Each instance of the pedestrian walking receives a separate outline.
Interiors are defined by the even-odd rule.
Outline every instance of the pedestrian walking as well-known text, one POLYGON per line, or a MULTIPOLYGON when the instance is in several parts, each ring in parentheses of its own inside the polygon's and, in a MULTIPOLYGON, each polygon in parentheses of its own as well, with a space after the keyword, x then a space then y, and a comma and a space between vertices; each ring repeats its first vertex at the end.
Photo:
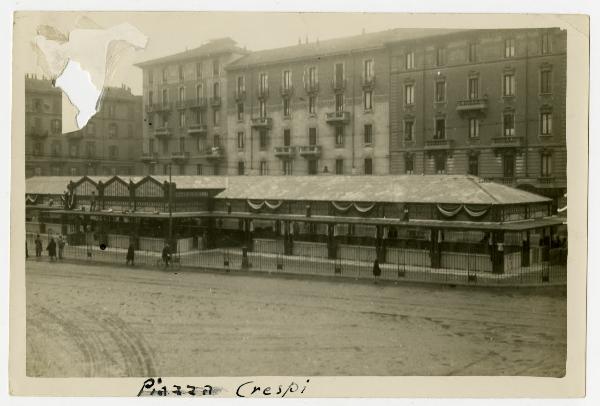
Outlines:
POLYGON ((62 235, 59 235, 58 240, 58 259, 61 260, 63 259, 63 253, 65 245, 65 241, 62 235))
POLYGON ((134 257, 135 253, 134 246, 133 244, 130 244, 128 248, 127 254, 126 257, 126 265, 129 265, 134 266, 134 257))
POLYGON ((28 258, 29 257, 28 252, 27 239, 26 241, 26 258, 28 258))
POLYGON ((171 252, 170 247, 168 243, 166 243, 162 251, 162 258, 166 268, 167 266, 168 268, 171 258, 171 252))
POLYGON ((381 270, 380 268, 378 259, 377 258, 374 260, 373 267, 373 275, 375 279, 376 282, 381 274, 381 270))
POLYGON ((41 257, 43 248, 41 240, 39 234, 36 235, 35 243, 35 247, 36 257, 41 257))
POLYGON ((52 261, 56 260, 56 243, 54 239, 55 238, 51 238, 48 244, 46 249, 50 258, 51 262, 52 261))

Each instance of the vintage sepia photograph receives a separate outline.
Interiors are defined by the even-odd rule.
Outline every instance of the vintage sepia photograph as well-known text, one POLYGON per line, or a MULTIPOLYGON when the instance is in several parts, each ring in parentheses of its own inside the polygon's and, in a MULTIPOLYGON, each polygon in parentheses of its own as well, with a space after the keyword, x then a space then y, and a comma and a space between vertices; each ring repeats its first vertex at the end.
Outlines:
POLYGON ((567 135, 587 142, 587 134, 567 133, 567 70, 569 29, 558 23, 472 28, 424 25, 408 26, 392 13, 64 12, 16 12, 15 58, 19 59, 19 86, 22 132, 12 134, 23 142, 22 170, 24 267, 24 374, 29 378, 139 378, 131 395, 178 396, 190 381, 161 383, 169 377, 289 377, 267 385, 248 378, 229 389, 196 379, 195 395, 284 397, 308 393, 318 376, 425 377, 486 376, 564 378, 567 373, 567 281, 573 271, 585 277, 585 269, 568 269, 570 232, 567 213, 567 135))

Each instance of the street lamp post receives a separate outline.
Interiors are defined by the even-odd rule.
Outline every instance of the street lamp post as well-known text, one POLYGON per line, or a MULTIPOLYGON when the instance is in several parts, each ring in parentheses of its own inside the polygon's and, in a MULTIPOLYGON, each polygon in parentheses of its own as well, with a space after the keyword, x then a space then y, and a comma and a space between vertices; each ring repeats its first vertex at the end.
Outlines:
POLYGON ((170 162, 168 163, 169 171, 169 200, 168 204, 169 212, 169 242, 170 246, 173 242, 172 227, 172 196, 173 192, 172 181, 172 163, 170 162))

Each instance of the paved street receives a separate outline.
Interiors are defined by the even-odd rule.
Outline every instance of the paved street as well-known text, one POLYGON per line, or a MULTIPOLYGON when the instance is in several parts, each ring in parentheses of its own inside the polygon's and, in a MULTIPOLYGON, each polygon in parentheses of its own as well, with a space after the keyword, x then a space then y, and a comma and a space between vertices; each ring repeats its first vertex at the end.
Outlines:
POLYGON ((27 264, 27 374, 33 376, 65 377, 70 376, 157 376, 324 375, 518 375, 561 376, 564 372, 566 352, 566 288, 491 289, 380 283, 280 275, 201 272, 177 272, 108 266, 52 263, 30 260, 27 264))

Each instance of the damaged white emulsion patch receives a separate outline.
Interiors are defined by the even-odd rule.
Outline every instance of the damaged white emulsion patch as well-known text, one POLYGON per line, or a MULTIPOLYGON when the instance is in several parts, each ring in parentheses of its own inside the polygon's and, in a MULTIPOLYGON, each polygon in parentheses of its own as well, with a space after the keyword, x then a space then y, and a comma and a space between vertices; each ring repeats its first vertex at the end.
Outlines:
POLYGON ((35 43, 45 57, 51 76, 56 78, 55 85, 63 90, 63 103, 62 132, 66 133, 78 130, 84 127, 92 116, 96 113, 98 104, 107 75, 107 60, 112 57, 109 53, 109 47, 112 41, 121 41, 137 49, 145 48, 148 38, 136 28, 129 24, 125 23, 106 29, 75 29, 69 35, 68 41, 58 41, 41 35, 35 36, 35 43))

